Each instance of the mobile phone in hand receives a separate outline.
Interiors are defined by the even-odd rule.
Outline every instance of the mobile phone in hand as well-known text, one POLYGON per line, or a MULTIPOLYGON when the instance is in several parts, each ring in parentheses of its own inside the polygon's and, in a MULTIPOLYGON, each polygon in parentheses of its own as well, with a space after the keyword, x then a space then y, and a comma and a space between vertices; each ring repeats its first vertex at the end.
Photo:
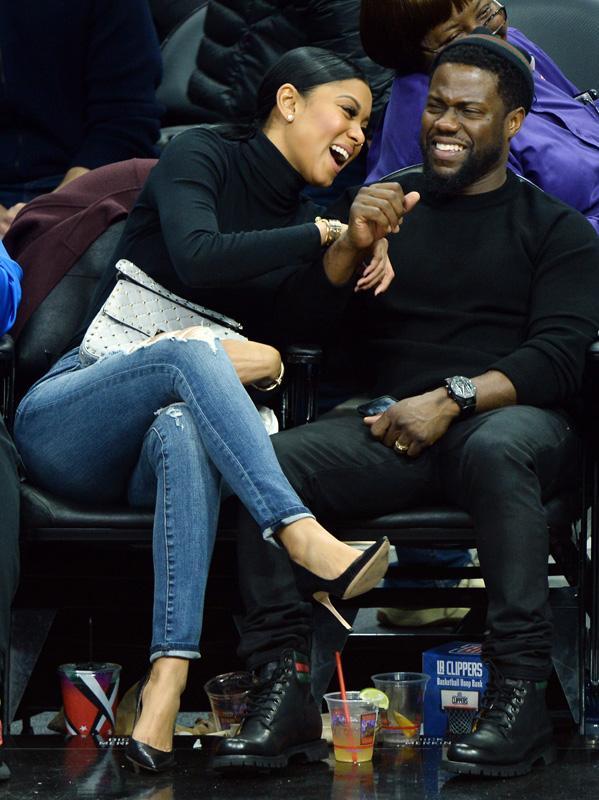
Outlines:
POLYGON ((383 395, 358 406, 356 410, 362 417, 373 416, 383 413, 385 410, 398 401, 395 397, 388 395, 383 395))

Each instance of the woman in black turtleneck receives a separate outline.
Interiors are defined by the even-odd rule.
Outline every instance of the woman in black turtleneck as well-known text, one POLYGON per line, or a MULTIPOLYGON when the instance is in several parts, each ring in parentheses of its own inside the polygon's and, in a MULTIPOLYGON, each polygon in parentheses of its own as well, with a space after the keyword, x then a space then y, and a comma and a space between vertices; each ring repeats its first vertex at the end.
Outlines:
MULTIPOLYGON (((276 91, 290 69, 282 62, 265 81, 258 99, 258 119, 264 123, 253 132, 224 125, 194 127, 172 139, 151 173, 129 217, 114 257, 129 259, 170 290, 242 321, 249 338, 279 345, 317 331, 336 308, 345 304, 354 284, 335 278, 331 269, 323 268, 323 250, 329 230, 325 222, 314 222, 321 210, 300 194, 306 184, 325 186, 361 151, 370 105, 370 92, 359 76, 349 80, 347 93, 323 87, 334 113, 324 118, 319 110, 303 112, 304 101, 291 84, 277 99, 277 114, 271 114, 276 91)), ((387 245, 382 239, 380 257, 356 284, 362 289, 376 287, 383 292, 392 276, 390 265, 383 260, 387 245)), ((114 285, 117 273, 109 267, 90 310, 89 323, 114 285)), ((292 53, 324 53, 314 48, 303 48, 292 53)))
MULTIPOLYGON (((204 591, 217 522, 222 481, 239 496, 268 538, 275 535, 297 565, 305 591, 353 596, 375 584, 386 570, 388 542, 383 539, 356 560, 355 550, 336 540, 316 522, 281 473, 257 411, 241 384, 251 384, 267 390, 281 383, 281 358, 275 347, 254 341, 214 340, 201 328, 191 328, 173 335, 160 335, 127 353, 111 353, 88 367, 81 366, 77 347, 71 350, 29 391, 16 412, 15 436, 29 474, 37 485, 79 502, 116 502, 125 495, 132 506, 155 508, 154 547, 155 584, 151 668, 141 686, 136 722, 126 755, 137 765, 156 771, 172 765, 172 731, 190 660, 198 657, 204 591)), ((169 289, 241 319, 250 337, 275 343, 320 322, 354 290, 384 290, 394 275, 386 259, 385 233, 397 229, 405 207, 400 188, 389 184, 362 190, 353 205, 349 226, 315 219, 316 207, 299 197, 304 183, 326 187, 361 148, 371 103, 370 90, 354 66, 336 56, 310 47, 288 53, 266 76, 259 96, 257 132, 198 128, 173 139, 153 171, 127 223, 116 257, 127 257, 169 289), (368 265, 357 282, 352 277, 365 260, 368 265)), ((302 744, 307 759, 322 758, 320 714, 314 703, 311 722, 307 717, 302 744)), ((114 267, 110 267, 91 311, 93 316, 114 282, 114 267)))

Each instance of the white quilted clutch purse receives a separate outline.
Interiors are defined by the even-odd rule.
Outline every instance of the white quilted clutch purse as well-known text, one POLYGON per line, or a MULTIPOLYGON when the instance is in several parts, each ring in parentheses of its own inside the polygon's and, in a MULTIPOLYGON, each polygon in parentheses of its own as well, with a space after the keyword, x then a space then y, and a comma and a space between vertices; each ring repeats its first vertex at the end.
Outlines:
POLYGON ((128 260, 122 259, 116 263, 118 278, 116 285, 87 330, 80 348, 80 358, 82 365, 87 365, 110 353, 125 351, 142 340, 163 332, 175 331, 192 326, 205 326, 218 338, 247 339, 241 333, 243 326, 231 318, 193 303, 167 290, 128 260))

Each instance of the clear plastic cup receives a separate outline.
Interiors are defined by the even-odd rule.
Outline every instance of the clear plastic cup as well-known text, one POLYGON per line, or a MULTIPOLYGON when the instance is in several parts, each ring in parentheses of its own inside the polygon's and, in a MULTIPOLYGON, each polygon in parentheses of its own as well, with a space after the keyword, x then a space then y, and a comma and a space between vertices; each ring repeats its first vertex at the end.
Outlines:
POLYGON ((226 730, 239 724, 245 715, 247 700, 252 683, 252 675, 248 672, 230 672, 215 676, 204 685, 204 689, 209 699, 217 730, 226 730))
POLYGON ((372 757, 378 718, 378 708, 370 702, 361 698, 356 691, 346 692, 346 700, 343 699, 340 692, 329 693, 324 695, 331 717, 331 726, 335 759, 341 762, 359 763, 371 761, 372 757))
POLYGON ((371 677, 375 687, 385 693, 389 700, 389 708, 381 711, 381 722, 380 739, 387 744, 406 744, 420 736, 423 714, 423 704, 425 691, 429 676, 423 673, 409 672, 391 672, 375 674, 371 677))

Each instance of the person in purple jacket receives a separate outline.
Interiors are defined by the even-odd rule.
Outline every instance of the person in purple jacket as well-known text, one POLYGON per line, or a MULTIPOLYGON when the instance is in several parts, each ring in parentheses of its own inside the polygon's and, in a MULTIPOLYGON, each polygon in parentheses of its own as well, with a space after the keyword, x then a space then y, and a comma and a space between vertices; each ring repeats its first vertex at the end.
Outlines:
MULTIPOLYGON (((19 482, 17 468, 18 456, 6 429, 0 407, 0 601, 0 687, 4 678, 5 657, 8 647, 11 603, 17 585, 19 569, 18 539, 19 525, 19 482)), ((0 336, 12 327, 21 297, 21 287, 22 271, 18 264, 9 257, 7 252, 0 241, 0 336)), ((0 755, 0 781, 7 779, 11 775, 0 755)), ((2 743, 2 733, 0 728, 0 746, 2 743)))
POLYGON ((426 100, 429 80, 428 71, 436 55, 449 43, 472 32, 477 26, 484 26, 530 55, 534 69, 535 97, 532 108, 519 135, 512 141, 508 165, 512 170, 583 213, 599 234, 599 106, 575 99, 580 90, 566 78, 551 58, 521 32, 507 25, 507 9, 496 0, 362 0, 361 17, 361 34, 365 52, 377 63, 397 70, 383 123, 376 132, 369 153, 367 182, 373 182, 393 171, 422 161, 419 145, 420 123, 426 100))

